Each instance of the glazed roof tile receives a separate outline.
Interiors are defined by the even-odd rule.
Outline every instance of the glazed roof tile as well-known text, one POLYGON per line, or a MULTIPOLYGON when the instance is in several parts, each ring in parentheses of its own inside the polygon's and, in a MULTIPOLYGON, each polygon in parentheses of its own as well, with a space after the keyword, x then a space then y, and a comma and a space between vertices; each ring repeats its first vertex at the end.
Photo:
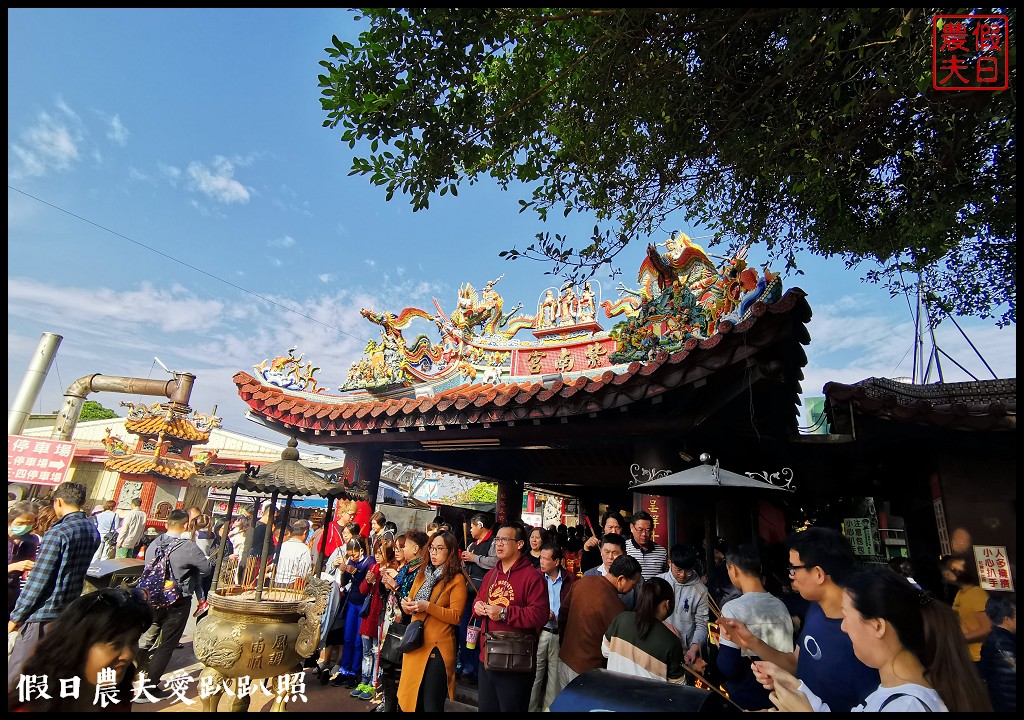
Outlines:
POLYGON ((196 471, 194 464, 189 461, 172 459, 163 457, 156 458, 151 455, 123 455, 110 458, 104 462, 104 466, 107 470, 124 473, 135 474, 155 474, 180 480, 186 480, 195 475, 196 471))
POLYGON ((810 341, 805 326, 811 315, 804 291, 793 287, 775 304, 756 303, 749 316, 738 324, 723 322, 718 325, 719 334, 705 340, 688 339, 680 351, 670 354, 660 350, 648 363, 636 361, 598 372, 555 376, 520 378, 498 384, 482 383, 462 384, 446 390, 431 389, 428 384, 420 385, 420 397, 376 397, 366 392, 313 397, 262 384, 246 372, 238 372, 233 378, 240 396, 257 415, 294 428, 336 434, 414 427, 431 427, 486 422, 502 422, 594 412, 636 402, 706 376, 710 372, 744 360, 764 348, 779 342, 780 333, 801 344, 810 341))
POLYGON ((173 417, 169 419, 162 415, 154 415, 138 419, 128 418, 125 422, 125 429, 129 432, 145 437, 156 437, 162 432, 167 435, 192 443, 204 443, 209 440, 210 432, 201 432, 192 421, 185 417, 173 417))
MULTIPOLYGON (((861 414, 895 421, 955 429, 980 431, 1016 429, 1016 378, 956 383, 939 383, 928 385, 915 385, 884 378, 869 378, 854 384, 827 383, 822 391, 829 400, 849 403, 861 414)), ((825 402, 825 409, 831 423, 844 418, 832 418, 833 408, 831 402, 825 402)))

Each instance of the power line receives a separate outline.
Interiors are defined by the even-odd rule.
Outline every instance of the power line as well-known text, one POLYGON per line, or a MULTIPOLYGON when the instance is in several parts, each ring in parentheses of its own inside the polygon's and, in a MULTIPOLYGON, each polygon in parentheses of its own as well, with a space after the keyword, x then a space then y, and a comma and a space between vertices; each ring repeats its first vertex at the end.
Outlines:
POLYGON ((19 193, 38 202, 136 245, 149 251, 209 277, 242 292, 329 329, 363 343, 365 339, 357 337, 341 329, 318 320, 213 274, 111 229, 30 194, 8 184, 8 189, 19 193))

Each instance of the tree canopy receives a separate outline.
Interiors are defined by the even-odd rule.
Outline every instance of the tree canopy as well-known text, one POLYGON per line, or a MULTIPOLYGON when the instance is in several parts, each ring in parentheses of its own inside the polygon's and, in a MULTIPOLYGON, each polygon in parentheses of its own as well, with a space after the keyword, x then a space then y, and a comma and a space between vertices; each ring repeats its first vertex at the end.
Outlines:
POLYGON ((1015 9, 1009 10, 1010 89, 1006 91, 937 91, 932 89, 932 16, 967 12, 961 9, 747 8, 716 9, 378 8, 357 11, 368 24, 356 46, 334 37, 319 77, 326 127, 342 129, 341 139, 356 149, 351 170, 393 195, 407 194, 415 211, 429 207, 429 200, 490 175, 505 189, 516 180, 528 188, 520 208, 546 220, 550 211, 593 213, 599 224, 582 242, 541 232, 529 246, 502 251, 504 258, 536 258, 575 281, 612 262, 629 241, 677 227, 679 215, 716 233, 711 245, 766 244, 770 256, 795 269, 801 252, 840 257, 851 268, 868 261, 865 280, 884 284, 894 296, 923 273, 933 300, 946 312, 1015 323, 1015 9))
POLYGON ((97 401, 89 400, 85 400, 79 418, 79 422, 84 422, 98 420, 110 419, 119 417, 115 412, 107 408, 97 401))

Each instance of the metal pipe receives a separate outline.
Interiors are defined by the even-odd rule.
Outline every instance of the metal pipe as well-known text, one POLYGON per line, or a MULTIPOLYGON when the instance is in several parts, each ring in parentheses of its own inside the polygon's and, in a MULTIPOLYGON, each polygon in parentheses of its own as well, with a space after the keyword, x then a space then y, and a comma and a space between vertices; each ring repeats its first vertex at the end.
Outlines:
POLYGON ((42 334, 22 381, 15 400, 9 413, 8 424, 8 435, 17 435, 21 433, 30 415, 32 406, 38 396, 62 340, 62 336, 48 332, 42 334))
POLYGON ((196 376, 189 373, 173 373, 174 378, 167 381, 103 375, 97 374, 80 378, 70 385, 64 395, 65 400, 51 434, 51 439, 70 440, 78 421, 86 397, 92 392, 109 392, 167 397, 175 408, 185 412, 189 410, 188 403, 196 376))

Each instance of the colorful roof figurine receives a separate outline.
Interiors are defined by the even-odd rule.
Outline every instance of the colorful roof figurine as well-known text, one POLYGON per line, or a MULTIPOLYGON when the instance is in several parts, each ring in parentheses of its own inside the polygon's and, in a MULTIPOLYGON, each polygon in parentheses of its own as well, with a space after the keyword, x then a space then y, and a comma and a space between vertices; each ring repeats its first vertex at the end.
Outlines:
MULTIPOLYGON (((717 368, 749 358, 773 338, 774 329, 784 322, 769 322, 761 336, 747 332, 764 317, 783 316, 800 305, 799 323, 810 318, 802 290, 792 290, 783 298, 778 275, 749 267, 745 248, 716 266, 705 251, 680 232, 668 239, 664 255, 652 245, 639 271, 636 289, 620 287, 616 300, 604 300, 597 280, 542 289, 532 312, 522 313, 522 302, 508 310, 496 287, 502 277, 486 282, 479 294, 469 282, 460 286, 455 309, 448 313, 435 297, 435 314, 416 307, 394 313, 363 309, 360 314, 380 328, 380 341, 370 340, 362 357, 352 364, 339 395, 327 393, 312 380, 313 369, 299 373, 302 356, 281 356, 254 366, 255 374, 239 372, 233 377, 242 398, 254 413, 312 443, 329 444, 316 436, 503 422, 590 413, 630 404, 702 378, 717 368), (417 319, 431 321, 441 337, 436 342, 421 333, 410 343, 402 333, 417 319), (606 331, 598 320, 600 312, 615 324, 606 331), (516 337, 523 330, 531 330, 534 339, 516 337), (742 341, 728 340, 743 333, 742 341)), ((805 330, 796 342, 807 342, 805 330)), ((802 366, 805 356, 794 359, 802 366)))
POLYGON ((190 416, 178 411, 169 404, 154 403, 150 405, 143 403, 120 402, 121 405, 129 408, 128 416, 125 423, 126 430, 144 437, 155 437, 161 434, 179 439, 191 444, 208 442, 212 429, 220 427, 221 418, 211 415, 205 415, 195 412, 190 416))
MULTIPOLYGON (((130 474, 151 474, 178 480, 186 480, 197 474, 197 465, 185 456, 188 448, 195 444, 207 442, 213 429, 220 426, 220 418, 213 415, 204 415, 197 412, 188 415, 189 408, 182 409, 171 404, 122 402, 121 405, 130 408, 125 423, 125 430, 141 437, 137 452, 132 452, 124 439, 111 435, 109 428, 103 442, 109 458, 103 463, 107 470, 130 474)), ((202 466, 204 470, 209 466, 209 455, 202 466)))

